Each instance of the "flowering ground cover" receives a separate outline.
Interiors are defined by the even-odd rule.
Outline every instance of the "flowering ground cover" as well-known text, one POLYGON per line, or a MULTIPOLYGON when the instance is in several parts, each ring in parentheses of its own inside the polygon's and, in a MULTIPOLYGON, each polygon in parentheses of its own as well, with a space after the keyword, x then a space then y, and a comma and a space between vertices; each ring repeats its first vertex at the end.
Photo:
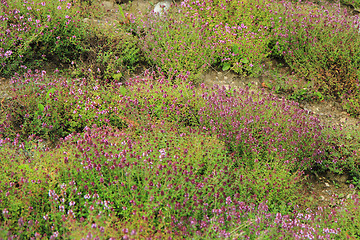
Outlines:
MULTIPOLYGON (((0 239, 244 239, 354 239, 360 237, 359 195, 355 193, 330 206, 320 206, 302 192, 307 174, 328 171, 348 174, 351 178, 349 188, 359 189, 359 138, 351 137, 341 129, 323 125, 318 118, 301 109, 298 103, 262 90, 225 88, 217 85, 208 88, 201 81, 201 74, 211 66, 250 76, 261 76, 264 58, 280 58, 303 78, 312 94, 338 100, 350 114, 359 114, 358 51, 358 17, 351 16, 332 5, 316 8, 310 4, 255 0, 242 2, 221 0, 183 1, 161 17, 152 13, 136 17, 118 9, 123 20, 103 28, 83 21, 84 17, 100 16, 95 3, 61 0, 45 1, 2 1, 0 35, 1 73, 11 80, 10 98, 0 100, 0 239), (143 75, 123 81, 124 72, 135 71, 138 65, 148 66, 143 75), (46 70, 43 65, 52 61, 69 65, 69 69, 46 70)), ((290 78, 280 83, 265 83, 279 91, 288 91, 290 98, 299 93, 290 78)))

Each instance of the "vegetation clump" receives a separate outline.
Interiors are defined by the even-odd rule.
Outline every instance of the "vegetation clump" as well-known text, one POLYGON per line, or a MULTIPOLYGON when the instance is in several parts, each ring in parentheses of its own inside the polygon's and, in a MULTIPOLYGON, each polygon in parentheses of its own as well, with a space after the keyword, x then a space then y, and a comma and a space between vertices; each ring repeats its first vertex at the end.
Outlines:
MULTIPOLYGON (((237 1, 185 1, 160 17, 151 13, 142 19, 126 14, 125 20, 103 28, 82 20, 86 17, 99 16, 95 2, 91 5, 74 1, 2 1, 3 9, 0 15, 0 37, 5 44, 0 48, 2 63, 0 72, 11 79, 10 97, 0 100, 0 238, 19 239, 78 239, 129 239, 152 238, 187 239, 289 238, 342 239, 359 237, 359 198, 355 188, 359 188, 359 135, 333 126, 324 126, 318 118, 301 109, 298 103, 265 91, 250 88, 238 89, 215 85, 208 88, 201 80, 201 75, 211 67, 257 77, 262 71, 265 58, 281 58, 296 74, 266 83, 278 91, 287 91, 301 97, 298 76, 302 76, 308 90, 315 96, 338 99, 349 113, 358 114, 357 20, 329 5, 317 9, 311 5, 259 0, 237 1), (317 174, 323 171, 349 174, 353 193, 330 206, 323 206, 305 195, 306 174, 317 174), (50 71, 41 68, 53 60, 68 64, 69 69, 50 71), (136 71, 140 63, 148 68, 142 74, 124 81, 124 75, 136 71)), ((120 14, 125 15, 120 6, 120 14)))

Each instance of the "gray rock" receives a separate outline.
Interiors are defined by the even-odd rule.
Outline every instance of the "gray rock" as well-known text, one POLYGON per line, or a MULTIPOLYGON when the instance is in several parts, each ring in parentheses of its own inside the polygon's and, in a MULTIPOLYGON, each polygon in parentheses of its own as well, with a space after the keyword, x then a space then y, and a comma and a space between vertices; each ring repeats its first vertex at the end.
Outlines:
POLYGON ((160 16, 169 9, 171 5, 171 1, 162 1, 164 2, 160 2, 155 5, 154 9, 154 13, 158 14, 160 16))

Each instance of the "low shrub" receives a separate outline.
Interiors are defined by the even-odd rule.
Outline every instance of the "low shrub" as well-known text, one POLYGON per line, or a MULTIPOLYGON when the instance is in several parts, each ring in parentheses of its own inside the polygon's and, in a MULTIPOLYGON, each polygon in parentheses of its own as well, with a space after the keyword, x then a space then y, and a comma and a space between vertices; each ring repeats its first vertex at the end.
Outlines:
POLYGON ((33 72, 29 70, 26 74, 17 76, 12 78, 13 86, 12 95, 12 99, 7 102, 5 113, 6 117, 2 119, 0 130, 4 137, 9 137, 13 139, 19 134, 22 140, 26 140, 28 136, 35 134, 37 136, 41 138, 53 141, 66 136, 71 133, 83 131, 85 126, 90 126, 95 123, 101 126, 111 124, 119 128, 127 127, 129 122, 117 109, 112 109, 112 106, 120 107, 126 103, 117 105, 122 98, 125 98, 126 91, 124 87, 118 86, 116 91, 101 85, 91 80, 83 79, 72 79, 64 77, 58 77, 56 72, 52 75, 45 72, 35 71, 33 72))
POLYGON ((163 76, 155 76, 155 72, 151 73, 147 72, 144 78, 139 78, 139 77, 132 79, 127 83, 128 95, 137 100, 138 107, 139 111, 145 112, 141 115, 147 115, 151 116, 151 121, 145 120, 141 122, 149 124, 158 121, 168 121, 179 127, 187 127, 185 126, 199 127, 200 125, 198 113, 199 109, 205 105, 205 101, 201 96, 201 92, 192 85, 186 83, 188 78, 185 76, 176 76, 178 84, 172 84, 172 80, 168 80, 163 76))
POLYGON ((72 1, 52 1, 46 2, 38 0, 32 1, 10 1, 2 0, 2 4, 6 6, 5 10, 1 12, 0 35, 1 42, 3 43, 0 49, 1 59, 0 61, 1 65, 0 73, 5 76, 12 76, 15 72, 21 70, 18 68, 22 65, 29 67, 36 67, 41 65, 44 60, 55 60, 58 62, 69 62, 73 59, 78 57, 85 50, 83 42, 86 39, 87 33, 85 25, 79 17, 80 7, 72 1))
MULTIPOLYGON (((29 71, 25 75, 12 77, 13 87, 11 94, 12 98, 4 106, 4 115, 0 123, 0 133, 5 137, 14 138, 19 134, 22 140, 26 140, 29 136, 34 134, 38 137, 53 141, 64 137, 73 132, 82 132, 85 127, 95 124, 99 126, 110 125, 120 129, 130 127, 135 130, 140 131, 149 127, 151 123, 160 120, 175 121, 174 123, 183 126, 199 126, 197 111, 201 106, 202 102, 200 97, 195 98, 195 90, 193 86, 184 84, 174 86, 165 80, 164 76, 156 77, 156 80, 147 81, 140 79, 134 79, 126 84, 115 82, 105 85, 96 80, 83 78, 79 79, 73 79, 65 77, 58 77, 57 73, 48 74, 44 71, 29 71)), ((153 77, 150 73, 144 78, 153 77)))
POLYGON ((105 82, 118 81, 123 80, 124 72, 135 70, 141 59, 141 54, 138 45, 138 39, 128 32, 124 30, 122 26, 115 26, 117 25, 103 24, 98 26, 95 24, 89 24, 90 32, 86 44, 86 51, 80 57, 78 61, 74 61, 72 65, 72 71, 71 73, 72 77, 80 77, 95 78, 100 80, 105 83, 105 82))
MULTIPOLYGON (((61 219, 65 220, 70 218, 87 219, 92 210, 91 199, 103 199, 102 204, 107 207, 113 207, 116 215, 123 221, 131 216, 135 206, 145 206, 147 216, 151 216, 163 210, 169 224, 172 216, 177 218, 195 216, 187 212, 187 208, 182 209, 176 204, 189 201, 187 196, 192 196, 200 193, 197 186, 207 183, 211 188, 213 180, 209 178, 203 183, 206 176, 225 164, 221 160, 225 157, 221 150, 221 143, 214 139, 200 135, 195 131, 180 134, 164 127, 140 137, 139 142, 132 140, 130 135, 108 129, 87 129, 85 134, 81 136, 68 136, 60 148, 47 153, 35 154, 31 161, 31 165, 24 163, 23 169, 30 169, 21 175, 25 180, 25 186, 43 188, 41 192, 32 191, 43 194, 49 192, 49 197, 33 198, 45 201, 37 206, 31 206, 32 202, 23 202, 15 209, 17 202, 15 198, 21 197, 11 182, 15 182, 14 170, 5 171, 10 177, 4 179, 3 193, 7 200, 2 202, 2 209, 6 209, 6 219, 21 219, 26 222, 31 220, 43 223, 43 232, 38 229, 41 235, 45 233, 49 234, 50 226, 54 226, 51 232, 57 232, 61 235, 66 233, 61 219), (42 176, 40 164, 45 165, 52 162, 56 163, 53 169, 48 169, 49 174, 42 176), (50 184, 51 174, 56 168, 56 185, 50 184), (19 209, 32 208, 39 211, 27 214, 19 209), (33 175, 33 181, 27 176, 35 171, 39 176, 33 175), (55 220, 54 224, 47 225, 44 221, 49 220, 55 220), (36 212, 43 213, 47 217, 36 215, 36 212), (43 162, 44 157, 49 161, 43 162), (35 185, 42 183, 46 186, 35 185), (180 211, 184 214, 177 215, 180 211)), ((23 232, 17 229, 18 221, 13 222, 8 221, 6 227, 9 231, 28 236, 36 234, 29 229, 23 232)), ((18 167, 17 158, 9 154, 9 158, 2 159, 5 167, 12 158, 12 167, 18 167)), ((196 198, 188 203, 190 207, 192 202, 201 200, 196 198)))
POLYGON ((145 57, 150 64, 154 64, 161 68, 168 76, 172 77, 180 74, 188 76, 188 81, 198 84, 201 79, 201 74, 205 72, 209 66, 213 64, 216 60, 216 45, 212 32, 208 30, 206 22, 195 14, 193 14, 185 8, 179 6, 178 12, 174 10, 160 17, 151 12, 147 20, 142 22, 138 30, 140 45, 145 57))
POLYGON ((310 169, 316 162, 321 163, 325 157, 324 149, 327 145, 324 140, 321 134, 323 128, 320 124, 320 120, 312 116, 306 115, 305 111, 298 107, 298 103, 278 98, 271 94, 267 94, 263 92, 256 93, 248 89, 232 90, 228 90, 221 88, 215 86, 214 93, 210 94, 204 95, 207 105, 199 111, 200 117, 200 122, 210 131, 217 135, 219 139, 225 142, 229 152, 241 162, 246 162, 247 165, 253 166, 254 161, 271 161, 279 163, 291 171, 294 171, 310 169))
POLYGON ((213 1, 191 1, 187 0, 182 3, 190 12, 194 12, 201 17, 209 29, 215 37, 215 43, 221 43, 217 46, 219 49, 217 58, 220 60, 220 65, 224 71, 230 69, 238 73, 249 75, 255 75, 259 73, 261 69, 262 62, 270 52, 268 46, 272 38, 271 30, 273 27, 272 19, 273 15, 270 6, 272 2, 264 0, 236 1, 227 1, 223 0, 213 1))
POLYGON ((346 200, 342 200, 336 207, 322 207, 320 206, 316 209, 309 209, 303 210, 295 206, 294 212, 287 215, 277 214, 275 219, 273 220, 274 226, 278 226, 278 231, 271 236, 281 236, 299 239, 309 238, 322 239, 349 239, 359 237, 359 232, 358 228, 359 224, 359 217, 356 212, 359 205, 359 197, 357 194, 353 194, 351 198, 346 200))
POLYGON ((346 10, 343 11, 335 6, 318 7, 309 5, 298 5, 290 3, 283 3, 282 14, 278 15, 280 27, 276 31, 277 41, 274 47, 274 53, 283 57, 288 65, 299 74, 306 77, 310 84, 310 88, 323 94, 334 97, 338 99, 344 98, 344 108, 350 112, 357 114, 359 94, 359 75, 358 71, 359 63, 359 45, 358 22, 357 18, 350 17, 346 10))
MULTIPOLYGON (((136 137, 131 133, 108 128, 86 128, 85 133, 70 135, 64 139, 57 148, 43 150, 35 147, 30 157, 22 154, 22 146, 17 150, 12 147, 17 142, 2 142, 1 155, 2 169, 2 182, 1 203, 2 213, 1 236, 36 237, 72 237, 84 235, 104 237, 147 236, 153 235, 178 237, 182 236, 196 236, 202 238, 225 237, 242 222, 257 216, 259 209, 268 213, 285 206, 283 203, 290 200, 289 194, 297 188, 296 184, 283 185, 288 177, 294 179, 281 169, 277 169, 271 164, 259 163, 258 168, 251 169, 245 166, 240 166, 225 154, 224 144, 216 138, 197 129, 187 128, 178 129, 165 121, 156 125, 150 130, 136 137), (263 184, 259 185, 256 175, 264 170, 267 174, 262 177, 263 184), (271 208, 267 208, 263 198, 273 203, 271 208)), ((249 235, 256 233, 250 230, 249 235)))
MULTIPOLYGON (((360 173, 359 164, 360 163, 359 150, 360 145, 359 138, 359 134, 357 130, 346 127, 340 127, 330 126, 323 129, 323 134, 326 138, 326 140, 329 144, 326 150, 327 154, 332 157, 324 161, 324 163, 319 166, 319 170, 324 170, 328 169, 333 172, 341 174, 346 173, 353 177, 358 178, 360 177, 360 173)), ((359 186, 359 183, 355 184, 359 186)))
MULTIPOLYGON (((59 182, 60 170, 64 162, 58 160, 62 158, 62 152, 56 151, 42 151, 34 145, 32 148, 32 154, 27 153, 28 148, 17 140, 13 141, 3 141, 0 147, 1 177, 0 185, 2 190, 0 194, 1 198, 0 204, 2 211, 0 218, 1 225, 0 228, 0 238, 6 238, 13 237, 29 239, 33 237, 44 236, 50 236, 58 230, 51 231, 55 228, 57 229, 61 224, 61 211, 49 201, 48 192, 50 196, 49 189, 57 189, 59 182)), ((65 197, 62 192, 59 197, 65 197)))
MULTIPOLYGON (((64 138, 56 148, 42 150, 36 146, 22 145, 17 137, 12 143, 8 138, 0 147, 3 166, 1 206, 3 210, 1 230, 3 235, 24 237, 43 236, 76 237, 82 235, 96 236, 104 238, 113 237, 157 236, 178 238, 187 237, 209 238, 234 236, 238 234, 250 237, 261 234, 279 236, 278 224, 296 220, 297 216, 285 215, 292 211, 301 198, 294 193, 299 191, 302 171, 310 168, 325 158, 321 153, 325 144, 320 136, 322 130, 317 119, 306 115, 295 104, 264 93, 252 93, 248 90, 232 91, 216 88, 210 89, 203 86, 197 93, 191 85, 174 86, 161 77, 156 79, 134 79, 123 88, 108 88, 106 92, 111 96, 123 91, 119 98, 110 105, 105 104, 105 91, 94 89, 107 109, 118 107, 118 113, 134 122, 131 127, 114 129, 106 126, 86 128, 83 133, 71 134, 64 138), (184 121, 195 115, 198 121, 184 121), (171 115, 176 110, 183 114, 171 115), (23 197, 27 192, 29 199, 23 197), (14 149, 11 145, 20 146, 14 149)), ((66 92, 85 91, 86 82, 74 82, 66 92)), ((287 235, 296 236, 299 225, 289 224, 287 235)), ((66 87, 65 82, 59 80, 47 85, 50 89, 56 85, 66 87)), ((60 99, 61 95, 53 91, 50 96, 60 99)), ((42 86, 45 100, 49 90, 42 86)), ((326 228, 322 225, 315 227, 321 231, 326 228)), ((41 74, 38 79, 33 83, 41 83, 41 74)))

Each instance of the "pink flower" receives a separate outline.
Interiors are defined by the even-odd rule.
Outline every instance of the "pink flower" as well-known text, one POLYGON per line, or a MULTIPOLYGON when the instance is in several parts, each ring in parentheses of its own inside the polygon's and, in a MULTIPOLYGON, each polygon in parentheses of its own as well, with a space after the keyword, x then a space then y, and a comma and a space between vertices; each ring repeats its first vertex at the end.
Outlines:
POLYGON ((4 55, 5 55, 6 59, 7 58, 11 56, 13 52, 10 50, 8 51, 6 51, 4 55))

